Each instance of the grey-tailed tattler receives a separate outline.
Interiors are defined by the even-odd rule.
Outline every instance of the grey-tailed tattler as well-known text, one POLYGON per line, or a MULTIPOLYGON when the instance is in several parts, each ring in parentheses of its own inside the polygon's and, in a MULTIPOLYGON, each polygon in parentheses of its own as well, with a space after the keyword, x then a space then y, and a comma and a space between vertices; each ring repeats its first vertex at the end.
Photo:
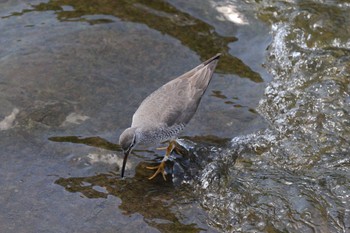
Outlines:
POLYGON ((119 142, 124 152, 124 158, 121 173, 121 177, 123 177, 128 156, 132 150, 139 144, 156 144, 167 141, 170 143, 166 149, 166 153, 160 164, 154 167, 147 167, 147 169, 153 169, 157 171, 148 179, 152 179, 160 173, 163 175, 164 180, 166 180, 165 165, 169 155, 175 147, 175 141, 180 131, 184 129, 195 113, 199 105, 201 98, 205 92, 209 84, 221 54, 217 54, 193 69, 174 79, 159 88, 144 99, 132 117, 132 126, 128 128, 120 135, 119 142))

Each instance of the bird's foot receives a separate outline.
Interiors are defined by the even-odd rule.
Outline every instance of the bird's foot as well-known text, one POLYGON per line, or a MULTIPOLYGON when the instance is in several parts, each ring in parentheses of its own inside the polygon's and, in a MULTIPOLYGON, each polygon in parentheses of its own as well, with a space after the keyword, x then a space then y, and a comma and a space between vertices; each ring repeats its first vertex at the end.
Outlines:
POLYGON ((162 174, 164 180, 166 181, 165 163, 165 161, 162 161, 158 166, 146 167, 148 169, 153 170, 157 169, 155 173, 150 177, 148 179, 150 180, 154 178, 160 173, 162 174))

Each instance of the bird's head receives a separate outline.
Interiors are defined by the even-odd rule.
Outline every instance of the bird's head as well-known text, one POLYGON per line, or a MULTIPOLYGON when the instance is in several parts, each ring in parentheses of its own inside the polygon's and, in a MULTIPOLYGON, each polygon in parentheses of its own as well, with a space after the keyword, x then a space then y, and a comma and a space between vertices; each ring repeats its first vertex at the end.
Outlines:
POLYGON ((123 177, 128 156, 134 147, 136 146, 137 142, 136 132, 136 128, 131 127, 127 129, 120 135, 119 142, 119 143, 123 150, 124 154, 123 164, 122 166, 121 177, 123 177))

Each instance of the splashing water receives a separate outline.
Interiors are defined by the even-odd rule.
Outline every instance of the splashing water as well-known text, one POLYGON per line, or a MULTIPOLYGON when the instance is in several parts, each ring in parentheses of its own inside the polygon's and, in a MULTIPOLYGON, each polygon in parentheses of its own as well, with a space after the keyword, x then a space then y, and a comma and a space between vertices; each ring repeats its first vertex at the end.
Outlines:
POLYGON ((242 232, 348 232, 350 228, 350 177, 349 173, 350 123, 349 113, 350 103, 349 93, 350 61, 350 22, 349 18, 350 6, 342 1, 333 1, 329 3, 319 3, 319 1, 291 1, 285 2, 266 1, 258 4, 252 2, 261 19, 271 23, 273 41, 268 49, 268 56, 265 66, 274 77, 272 81, 266 88, 264 97, 260 102, 258 111, 270 124, 270 130, 232 139, 230 148, 213 156, 214 160, 208 164, 198 176, 197 192, 202 199, 202 205, 208 209, 211 224, 225 231, 242 232))

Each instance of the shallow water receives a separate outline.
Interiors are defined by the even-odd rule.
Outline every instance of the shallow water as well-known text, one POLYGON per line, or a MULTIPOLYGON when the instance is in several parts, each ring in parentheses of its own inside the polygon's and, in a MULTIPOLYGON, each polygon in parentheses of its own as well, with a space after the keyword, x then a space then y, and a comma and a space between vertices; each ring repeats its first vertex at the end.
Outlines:
POLYGON ((346 1, 202 1, 80 1, 58 0, 54 1, 4 1, 0 3, 0 89, 0 154, 2 161, 0 168, 0 228, 1 232, 274 232, 346 232, 350 230, 349 120, 350 24, 349 20, 350 6, 346 1), (144 167, 159 161, 163 153, 152 148, 140 147, 130 156, 125 179, 120 179, 121 149, 116 143, 119 135, 130 123, 131 116, 142 99, 159 86, 217 53, 223 53, 215 75, 194 118, 182 134, 179 149, 183 155, 172 155, 168 168, 169 173, 167 183, 159 177, 152 181, 147 179, 152 173, 144 167))

